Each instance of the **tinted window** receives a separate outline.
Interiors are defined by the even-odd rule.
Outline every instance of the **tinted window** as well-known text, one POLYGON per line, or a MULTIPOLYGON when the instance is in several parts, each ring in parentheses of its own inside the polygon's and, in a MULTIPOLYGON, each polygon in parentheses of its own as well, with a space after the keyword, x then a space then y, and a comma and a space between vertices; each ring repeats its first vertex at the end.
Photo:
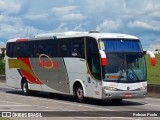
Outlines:
POLYGON ((47 44, 45 48, 45 54, 46 54, 51 57, 57 57, 57 52, 58 44, 57 43, 59 42, 55 41, 49 41, 49 40, 45 43, 47 44))
POLYGON ((39 55, 44 54, 45 54, 51 57, 75 57, 84 58, 84 45, 83 38, 65 38, 67 39, 49 40, 42 40, 36 41, 22 42, 18 42, 8 43, 7 46, 7 55, 10 57, 39 57, 39 55))
POLYGON ((16 43, 7 43, 7 47, 6 54, 10 57, 14 57, 14 50, 15 52, 14 47, 16 43))
POLYGON ((24 53, 23 51, 24 47, 24 43, 22 42, 18 43, 16 43, 14 47, 14 55, 18 57, 23 57, 24 56, 23 52, 24 53))
POLYGON ((36 42, 35 44, 34 55, 35 57, 39 57, 41 54, 45 54, 45 49, 49 46, 45 46, 48 45, 43 41, 39 41, 41 42, 36 42))
POLYGON ((71 56, 75 57, 84 58, 84 40, 79 38, 74 38, 71 43, 71 56))
POLYGON ((35 57, 35 44, 34 43, 36 42, 31 41, 33 42, 26 42, 24 48, 23 52, 25 55, 23 56, 28 57, 35 57))
POLYGON ((62 39, 59 41, 58 48, 58 56, 63 57, 71 57, 71 43, 70 39, 62 39))

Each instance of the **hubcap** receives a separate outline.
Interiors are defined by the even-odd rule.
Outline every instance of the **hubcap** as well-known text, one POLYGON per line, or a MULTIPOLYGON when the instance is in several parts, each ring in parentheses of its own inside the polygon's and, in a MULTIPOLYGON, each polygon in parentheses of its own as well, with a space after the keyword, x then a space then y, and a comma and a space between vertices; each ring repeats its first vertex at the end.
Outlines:
POLYGON ((23 90, 25 94, 27 91, 27 84, 25 82, 23 85, 23 90))
POLYGON ((77 94, 78 98, 81 99, 83 98, 83 90, 79 88, 78 87, 77 94))

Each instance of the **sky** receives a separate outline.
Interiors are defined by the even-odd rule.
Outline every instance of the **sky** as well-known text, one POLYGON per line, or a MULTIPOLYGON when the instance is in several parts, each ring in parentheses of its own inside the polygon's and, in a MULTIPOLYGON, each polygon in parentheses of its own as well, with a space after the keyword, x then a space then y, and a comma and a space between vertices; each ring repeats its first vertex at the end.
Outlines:
POLYGON ((0 0, 0 44, 4 44, 9 39, 17 37, 31 37, 38 34, 45 33, 57 32, 76 31, 81 31, 98 30, 101 32, 109 32, 130 34, 139 37, 142 43, 143 48, 146 50, 152 49, 153 50, 158 46, 160 50, 160 0, 98 0, 100 1, 94 0, 0 0))

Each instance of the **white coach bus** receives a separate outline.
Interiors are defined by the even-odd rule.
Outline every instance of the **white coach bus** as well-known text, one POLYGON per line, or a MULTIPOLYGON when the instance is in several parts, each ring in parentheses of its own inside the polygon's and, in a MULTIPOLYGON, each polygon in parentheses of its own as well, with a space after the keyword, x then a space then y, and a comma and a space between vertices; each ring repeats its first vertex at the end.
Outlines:
MULTIPOLYGON (((54 93, 74 95, 78 102, 83 102, 85 97, 100 99, 109 99, 115 103, 120 103, 122 99, 135 98, 142 98, 146 96, 147 92, 147 78, 145 58, 144 59, 145 52, 143 52, 142 47, 140 41, 137 37, 129 35, 124 34, 108 33, 101 33, 90 31, 92 32, 68 32, 62 33, 44 34, 38 35, 32 38, 21 38, 11 39, 7 42, 6 61, 6 82, 8 86, 20 89, 22 89, 23 94, 28 94, 33 91, 42 91, 54 93)), ((147 52, 151 55, 151 63, 154 67, 155 63, 155 56, 151 52, 147 52)))

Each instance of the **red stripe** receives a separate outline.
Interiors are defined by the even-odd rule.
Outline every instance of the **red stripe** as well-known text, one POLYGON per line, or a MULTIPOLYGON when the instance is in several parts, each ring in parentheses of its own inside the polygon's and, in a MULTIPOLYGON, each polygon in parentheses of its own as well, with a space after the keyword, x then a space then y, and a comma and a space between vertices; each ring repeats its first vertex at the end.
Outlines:
MULTIPOLYGON (((26 77, 29 82, 37 84, 41 84, 43 83, 39 81, 37 77, 36 79, 35 73, 34 76, 33 76, 26 71, 28 70, 23 70, 21 69, 22 74, 26 77)), ((34 73, 30 63, 29 58, 16 58, 19 60, 24 62, 24 64, 26 64, 30 69, 30 71, 31 69, 33 73, 34 73)))
POLYGON ((19 38, 21 39, 17 39, 16 42, 27 42, 28 40, 28 38, 19 38))
POLYGON ((29 66, 30 68, 31 69, 32 69, 29 59, 30 58, 16 58, 19 60, 23 62, 29 66))
POLYGON ((29 82, 37 84, 43 84, 39 81, 35 79, 37 78, 34 77, 25 70, 20 69, 22 70, 21 71, 22 73, 29 82))

